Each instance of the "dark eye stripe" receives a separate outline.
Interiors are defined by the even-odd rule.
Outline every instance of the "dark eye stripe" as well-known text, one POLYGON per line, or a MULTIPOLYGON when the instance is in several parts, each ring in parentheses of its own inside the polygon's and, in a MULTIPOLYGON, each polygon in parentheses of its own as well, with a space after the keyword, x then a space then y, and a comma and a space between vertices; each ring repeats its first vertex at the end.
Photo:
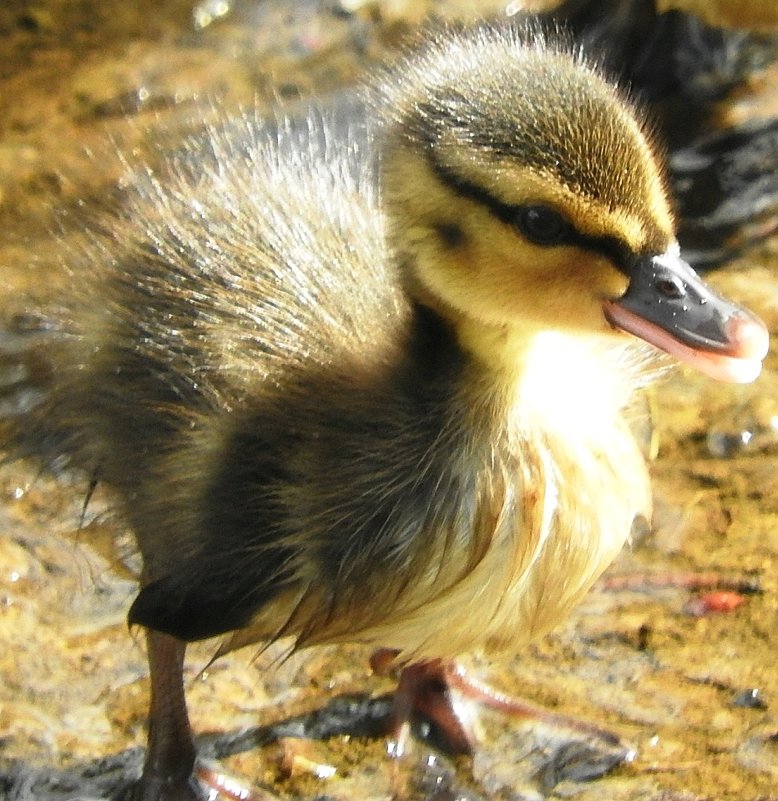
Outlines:
MULTIPOLYGON (((480 186, 460 176, 437 159, 434 150, 430 148, 427 152, 427 159, 430 167, 438 180, 459 196, 480 204, 486 208, 503 223, 514 226, 519 216, 526 207, 502 202, 480 186)), ((630 265, 634 262, 635 257, 628 245, 618 238, 609 236, 598 237, 581 233, 568 220, 568 228, 563 238, 552 244, 574 245, 605 256, 623 273, 629 274, 630 265)))

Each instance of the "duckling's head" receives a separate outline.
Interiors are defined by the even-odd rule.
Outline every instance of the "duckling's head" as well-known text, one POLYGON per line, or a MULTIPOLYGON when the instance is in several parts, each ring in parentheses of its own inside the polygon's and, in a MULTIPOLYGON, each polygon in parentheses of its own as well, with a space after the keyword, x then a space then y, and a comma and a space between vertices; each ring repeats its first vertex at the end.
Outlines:
POLYGON ((615 88, 579 55, 539 34, 486 26, 467 33, 442 37, 400 67, 386 87, 383 100, 391 110, 382 166, 391 234, 409 293, 457 326, 493 332, 552 330, 603 333, 624 329, 720 378, 743 381, 755 378, 768 344, 765 329, 752 315, 716 296, 680 258, 661 170, 644 123, 615 88))

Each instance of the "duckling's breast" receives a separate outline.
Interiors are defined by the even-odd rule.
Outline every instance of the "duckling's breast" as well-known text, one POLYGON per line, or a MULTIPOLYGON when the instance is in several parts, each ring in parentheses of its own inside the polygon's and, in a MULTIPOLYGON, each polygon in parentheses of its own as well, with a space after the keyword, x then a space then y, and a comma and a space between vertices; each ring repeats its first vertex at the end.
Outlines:
POLYGON ((356 632, 357 638, 401 651, 401 660, 449 657, 476 649, 512 654, 562 621, 624 546, 637 515, 650 515, 650 488, 644 460, 626 424, 620 418, 597 430, 536 429, 507 433, 494 430, 490 446, 480 447, 471 439, 465 458, 472 480, 455 500, 461 504, 457 512, 439 518, 416 536, 426 564, 405 587, 403 596, 381 622, 356 632))
MULTIPOLYGON (((441 325, 434 353, 423 366, 432 382, 420 386, 414 365, 404 383, 395 377, 376 393, 344 395, 344 406, 321 428, 314 443, 307 437, 294 462, 298 472, 279 491, 287 510, 285 531, 276 541, 288 544, 289 581, 231 639, 228 648, 267 638, 273 631, 296 635, 301 644, 357 640, 398 650, 403 661, 453 656, 479 648, 513 653, 560 621, 594 582, 624 544, 636 515, 649 513, 649 484, 642 456, 619 412, 613 408, 576 418, 573 385, 566 388, 567 403, 539 410, 531 393, 509 399, 472 365, 441 325)), ((570 356, 580 362, 580 348, 570 356)))

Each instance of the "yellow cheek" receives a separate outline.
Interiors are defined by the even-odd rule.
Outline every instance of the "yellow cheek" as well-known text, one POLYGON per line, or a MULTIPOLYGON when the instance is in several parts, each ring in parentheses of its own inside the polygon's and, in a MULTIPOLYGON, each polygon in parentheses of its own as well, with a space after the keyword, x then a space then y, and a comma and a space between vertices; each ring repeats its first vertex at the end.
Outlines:
POLYGON ((575 248, 543 248, 514 244, 506 253, 497 248, 475 250, 466 247, 449 259, 446 274, 440 277, 448 284, 444 290, 455 306, 487 322, 505 324, 526 321, 549 327, 601 330, 606 327, 602 313, 602 300, 617 297, 627 289, 627 279, 606 260, 575 248))

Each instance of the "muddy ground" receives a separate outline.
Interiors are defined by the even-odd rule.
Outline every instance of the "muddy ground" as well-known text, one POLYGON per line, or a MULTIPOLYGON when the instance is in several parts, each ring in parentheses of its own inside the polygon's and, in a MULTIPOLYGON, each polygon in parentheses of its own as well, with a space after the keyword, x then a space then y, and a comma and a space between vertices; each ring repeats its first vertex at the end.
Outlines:
MULTIPOLYGON (((219 765, 251 786, 285 798, 382 799, 402 785, 408 797, 422 799, 739 799, 778 799, 778 358, 773 352, 758 384, 727 388, 679 369, 651 399, 658 452, 652 466, 657 506, 655 525, 625 552, 607 576, 710 570, 760 585, 755 594, 711 598, 682 588, 654 590, 597 587, 565 625, 510 664, 492 665, 471 657, 470 669, 509 692, 610 729, 634 747, 637 756, 607 773, 608 749, 558 727, 482 714, 479 749, 473 759, 450 760, 419 741, 400 768, 386 758, 383 738, 357 736, 370 713, 385 715, 386 704, 368 708, 365 699, 388 693, 392 681, 372 676, 363 648, 312 649, 281 662, 275 649, 256 655, 249 648, 207 666, 215 646, 205 643, 191 649, 187 670, 193 726, 201 733, 251 732, 219 765), (292 735, 264 744, 261 727, 321 709, 340 695, 353 699, 341 709, 355 732, 307 741, 292 735)), ((51 304, 66 281, 59 262, 68 233, 48 234, 59 226, 56 209, 101 196, 122 170, 112 151, 143 150, 144 129, 161 123, 170 128, 186 110, 216 98, 225 110, 349 86, 430 12, 461 18, 504 13, 504 3, 428 2, 205 2, 179 1, 122 3, 5 0, 0 9, 0 309, 5 317, 28 306, 30 296, 51 304)), ((122 754, 135 766, 145 737, 147 680, 142 638, 128 633, 124 618, 135 588, 136 565, 128 532, 110 515, 107 491, 99 488, 84 516, 85 476, 41 473, 33 463, 0 466, 0 797, 43 798, 60 772, 101 757, 122 754)), ((778 239, 761 243, 710 280, 759 312, 778 335, 778 239)), ((776 113, 775 72, 754 79, 732 109, 733 116, 776 113)), ((331 734, 339 727, 331 720, 322 730, 331 734)))

